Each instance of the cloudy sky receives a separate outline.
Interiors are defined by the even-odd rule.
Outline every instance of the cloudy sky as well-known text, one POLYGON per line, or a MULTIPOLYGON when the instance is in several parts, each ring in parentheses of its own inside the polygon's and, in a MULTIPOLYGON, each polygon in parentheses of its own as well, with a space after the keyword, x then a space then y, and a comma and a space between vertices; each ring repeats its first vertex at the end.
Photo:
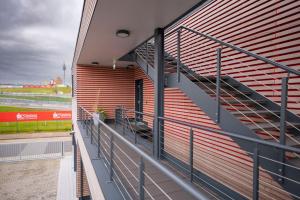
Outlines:
POLYGON ((62 66, 65 61, 67 67, 66 76, 67 83, 70 83, 70 71, 81 15, 83 0, 0 0, 0 83, 39 83, 59 76, 63 77, 62 66))

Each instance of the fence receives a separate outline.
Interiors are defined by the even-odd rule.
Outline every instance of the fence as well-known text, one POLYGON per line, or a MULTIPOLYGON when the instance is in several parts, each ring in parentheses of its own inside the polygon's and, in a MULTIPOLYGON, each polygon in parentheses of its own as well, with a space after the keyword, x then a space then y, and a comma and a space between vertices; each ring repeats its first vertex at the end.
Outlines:
POLYGON ((41 159, 56 158, 63 157, 67 152, 71 152, 72 150, 72 142, 70 141, 52 141, 48 142, 38 142, 20 143, 16 143, 0 144, 0 162, 14 161, 29 160, 41 159))

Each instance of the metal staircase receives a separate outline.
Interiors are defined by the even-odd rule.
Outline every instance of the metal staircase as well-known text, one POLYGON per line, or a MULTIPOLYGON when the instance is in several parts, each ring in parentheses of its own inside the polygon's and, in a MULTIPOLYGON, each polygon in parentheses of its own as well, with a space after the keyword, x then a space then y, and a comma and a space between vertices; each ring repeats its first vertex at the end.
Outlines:
MULTIPOLYGON (((300 72, 281 64, 212 37, 184 27, 180 27, 165 35, 173 38, 173 52, 165 52, 165 87, 174 87, 179 88, 198 106, 225 131, 238 133, 243 136, 270 141, 297 148, 300 147, 300 116, 287 109, 287 100, 288 86, 293 87, 298 92, 297 86, 288 84, 289 76, 300 76, 300 72), (256 59, 272 65, 283 71, 287 76, 282 79, 282 89, 272 89, 274 93, 281 93, 281 102, 276 102, 264 95, 239 81, 229 73, 221 70, 221 50, 220 45, 243 53, 256 59), (182 31, 188 32, 196 37, 202 37, 218 44, 214 50, 217 50, 217 58, 214 66, 208 70, 204 69, 198 70, 189 66, 181 61, 180 42, 182 31)), ((154 79, 154 49, 153 40, 149 40, 137 48, 134 53, 136 62, 153 81, 154 79)), ((278 151, 268 147, 261 147, 262 154, 279 162, 300 166, 300 155, 293 153, 278 151)), ((276 164, 271 165, 263 161, 259 164, 271 174, 279 172, 287 176, 300 178, 300 174, 292 168, 276 164)), ((274 179, 283 186, 286 190, 296 192, 298 191, 290 184, 274 177, 274 179)), ((247 152, 251 152, 252 146, 248 144, 232 138, 243 149, 247 152)), ((271 88, 266 84, 262 84, 263 87, 271 88)), ((254 78, 253 82, 260 82, 254 78)))
MULTIPOLYGON (((246 126, 257 134, 260 138, 271 141, 279 142, 280 136, 280 105, 261 95, 255 91, 231 77, 227 75, 222 75, 220 81, 220 102, 221 106, 242 122, 246 126)), ((217 95, 216 92, 217 89, 216 76, 201 76, 180 62, 180 72, 197 85, 211 97, 215 99, 217 95)), ((300 117, 297 115, 287 110, 286 129, 286 145, 297 147, 300 147, 300 117)), ((154 45, 150 42, 136 49, 136 54, 142 58, 146 62, 148 66, 152 67, 154 58, 154 45)), ((166 52, 165 55, 165 72, 167 80, 173 74, 177 72, 177 60, 166 52)), ((170 84, 165 87, 173 87, 170 84)), ((140 60, 138 64, 142 63, 140 60)))

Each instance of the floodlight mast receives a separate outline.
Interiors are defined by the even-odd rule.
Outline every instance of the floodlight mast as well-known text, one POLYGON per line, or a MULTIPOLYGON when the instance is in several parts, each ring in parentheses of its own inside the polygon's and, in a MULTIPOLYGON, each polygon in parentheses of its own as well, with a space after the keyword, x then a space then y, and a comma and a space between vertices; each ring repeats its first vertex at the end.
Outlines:
POLYGON ((64 62, 63 67, 63 72, 64 70, 63 82, 65 86, 65 76, 66 66, 64 62))

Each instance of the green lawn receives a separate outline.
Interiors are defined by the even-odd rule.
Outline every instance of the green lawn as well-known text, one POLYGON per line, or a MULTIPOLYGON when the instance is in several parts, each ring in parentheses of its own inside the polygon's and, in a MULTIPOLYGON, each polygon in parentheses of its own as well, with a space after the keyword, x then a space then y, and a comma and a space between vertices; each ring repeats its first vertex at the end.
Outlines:
POLYGON ((71 120, 62 120, 60 121, 48 121, 20 122, 0 122, 0 134, 15 133, 28 133, 39 132, 58 131, 70 131, 72 126, 72 124, 71 120))
POLYGON ((38 109, 32 108, 15 107, 11 106, 6 106, 0 105, 0 112, 21 112, 36 111, 45 111, 47 110, 43 110, 39 108, 38 109))
POLYGON ((60 87, 56 88, 0 88, 0 93, 2 92, 6 92, 23 93, 40 93, 51 94, 55 94, 57 89, 57 92, 63 92, 65 94, 70 94, 71 92, 71 87, 60 87))
POLYGON ((49 101, 66 102, 71 102, 71 98, 67 98, 51 96, 24 96, 12 95, 0 94, 0 98, 8 98, 23 99, 28 100, 45 101, 49 101))

